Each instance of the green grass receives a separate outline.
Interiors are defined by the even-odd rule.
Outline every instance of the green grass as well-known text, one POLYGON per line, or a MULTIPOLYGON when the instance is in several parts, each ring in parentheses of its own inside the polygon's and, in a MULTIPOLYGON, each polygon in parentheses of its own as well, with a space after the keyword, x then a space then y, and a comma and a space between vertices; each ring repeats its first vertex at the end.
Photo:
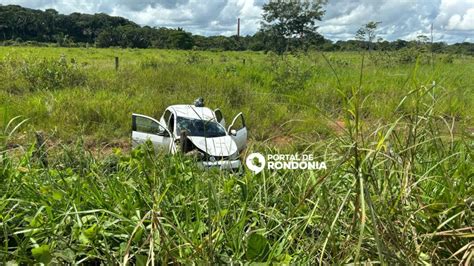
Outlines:
POLYGON ((303 264, 368 262, 390 264, 471 263, 474 255, 473 236, 474 169, 472 158, 473 138, 474 62, 472 57, 456 57, 452 62, 437 54, 432 65, 421 56, 417 62, 402 65, 399 54, 314 53, 281 57, 275 55, 249 52, 189 52, 157 50, 70 49, 56 48, 1 48, 0 52, 0 102, 6 111, 1 113, 0 202, 0 261, 60 263, 101 262, 108 264, 157 262, 204 263, 263 262, 303 264), (190 101, 202 95, 209 106, 221 108, 228 121, 241 110, 246 115, 251 139, 247 152, 307 152, 328 163, 328 171, 268 171, 255 175, 248 172, 242 176, 197 169, 190 159, 155 154, 146 147, 128 152, 131 112, 159 117, 166 106, 190 101), (35 147, 34 131, 44 131, 48 147, 35 147), (120 70, 114 70, 114 56, 120 56, 120 70), (42 159, 45 150, 48 154, 47 167, 42 159), (23 117, 29 120, 15 129, 23 117), (7 124, 16 115, 23 116, 7 124), (110 150, 109 145, 123 148, 110 150))
MULTIPOLYGON (((260 141, 272 137, 274 132, 286 135, 297 133, 306 133, 312 135, 328 135, 327 124, 320 116, 325 115, 335 120, 342 119, 341 97, 337 90, 340 86, 345 93, 359 84, 361 55, 353 53, 336 53, 326 55, 337 73, 337 78, 320 53, 282 59, 277 56, 250 52, 231 52, 223 53, 156 50, 134 50, 51 48, 19 48, 1 47, 0 52, 0 68, 2 72, 0 83, 0 104, 8 109, 9 117, 21 115, 29 118, 31 129, 53 132, 60 139, 73 139, 80 135, 87 135, 98 141, 107 141, 128 137, 130 129, 130 113, 137 112, 159 117, 167 105, 192 101, 199 96, 205 97, 208 106, 222 109, 227 120, 231 120, 240 110, 246 115, 253 138, 260 141), (120 57, 120 72, 114 71, 114 56, 120 57), (290 121, 285 128, 279 127, 290 121)), ((393 56, 385 58, 385 64, 375 64, 370 60, 366 60, 361 94, 367 97, 363 118, 374 120, 391 120, 395 108, 408 91, 417 86, 429 86, 436 81, 436 93, 447 96, 436 107, 437 111, 448 116, 456 116, 471 120, 473 113, 473 95, 472 90, 474 66, 471 57, 459 57, 451 64, 444 63, 440 54, 433 68, 430 64, 420 64, 416 70, 413 64, 399 64, 393 56)))

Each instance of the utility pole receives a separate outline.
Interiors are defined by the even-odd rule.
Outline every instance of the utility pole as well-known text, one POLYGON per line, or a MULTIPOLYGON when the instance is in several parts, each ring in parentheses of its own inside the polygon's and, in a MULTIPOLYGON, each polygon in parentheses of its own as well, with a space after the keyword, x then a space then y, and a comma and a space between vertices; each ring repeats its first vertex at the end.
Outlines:
POLYGON ((237 37, 240 37, 240 18, 238 18, 237 33, 237 37))

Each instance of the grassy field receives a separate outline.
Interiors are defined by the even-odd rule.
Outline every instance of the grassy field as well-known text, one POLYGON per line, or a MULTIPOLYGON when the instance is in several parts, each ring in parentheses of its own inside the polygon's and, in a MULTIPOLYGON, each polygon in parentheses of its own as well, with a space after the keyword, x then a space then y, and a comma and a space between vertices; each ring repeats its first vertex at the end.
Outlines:
POLYGON ((282 56, 250 52, 201 52, 191 51, 0 47, 0 184, 0 262, 104 263, 109 264, 158 262, 203 263, 262 262, 307 264, 364 262, 412 264, 417 263, 471 263, 474 256, 474 183, 473 150, 474 138, 474 57, 444 55, 388 53, 313 53, 282 56), (130 114, 136 112, 159 118, 167 105, 190 102, 202 95, 211 108, 221 108, 227 121, 242 110, 250 131, 250 143, 246 153, 257 151, 264 153, 309 153, 328 164, 327 171, 268 171, 255 175, 248 172, 242 176, 212 171, 199 171, 189 158, 154 155, 147 146, 130 152, 130 114), (44 132, 46 147, 35 147, 35 130, 44 132), (114 59, 120 58, 119 70, 115 70, 114 59))

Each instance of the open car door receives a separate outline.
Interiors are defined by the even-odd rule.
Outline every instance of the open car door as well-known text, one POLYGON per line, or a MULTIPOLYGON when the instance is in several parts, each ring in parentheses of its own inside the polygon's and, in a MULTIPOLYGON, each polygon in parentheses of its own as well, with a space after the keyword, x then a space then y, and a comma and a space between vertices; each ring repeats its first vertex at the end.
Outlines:
POLYGON ((225 120, 223 116, 222 111, 219 109, 215 109, 214 111, 217 122, 219 123, 225 128, 226 125, 225 120))
POLYGON ((156 120, 150 117, 144 115, 136 114, 132 114, 132 147, 134 148, 139 145, 144 143, 149 139, 153 144, 155 150, 161 149, 168 153, 168 152, 172 152, 172 148, 173 143, 171 135, 169 131, 160 123, 156 120))
POLYGON ((228 129, 228 131, 230 135, 233 139, 237 145, 237 147, 239 152, 243 150, 247 145, 247 140, 248 134, 244 118, 242 112, 241 112, 234 118, 231 124, 228 129))

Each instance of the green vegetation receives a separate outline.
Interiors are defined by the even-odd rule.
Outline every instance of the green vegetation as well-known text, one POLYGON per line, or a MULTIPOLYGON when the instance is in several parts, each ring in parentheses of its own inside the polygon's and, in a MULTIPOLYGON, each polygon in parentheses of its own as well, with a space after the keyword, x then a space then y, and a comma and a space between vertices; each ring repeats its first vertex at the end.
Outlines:
POLYGON ((341 41, 333 42, 318 34, 317 27, 325 22, 316 22, 324 18, 324 4, 328 1, 320 1, 312 3, 277 1, 264 5, 264 9, 262 29, 253 35, 243 36, 208 36, 194 35, 181 28, 173 29, 161 27, 154 28, 147 26, 141 27, 133 22, 121 17, 115 17, 104 14, 89 14, 73 13, 68 15, 60 14, 55 9, 48 9, 44 11, 25 8, 15 5, 0 5, 0 46, 31 46, 94 47, 149 48, 222 51, 239 51, 243 50, 264 51, 275 51, 280 53, 284 51, 312 50, 327 51, 360 51, 369 47, 373 50, 384 51, 406 51, 411 53, 414 48, 422 47, 435 53, 463 54, 474 55, 474 44, 467 42, 453 44, 449 45, 443 42, 428 43, 426 39, 422 44, 419 40, 399 40, 393 41, 379 40, 371 45, 364 39, 341 41))
POLYGON ((317 44, 325 40, 317 31, 316 21, 321 21, 324 14, 321 3, 308 1, 304 2, 288 1, 272 1, 263 5, 262 24, 261 32, 266 36, 267 40, 272 46, 272 50, 280 54, 286 51, 298 49, 307 50, 308 46, 317 44))
POLYGON ((27 263, 40 262, 134 263, 143 264, 148 261, 191 263, 271 262, 303 264, 328 263, 381 262, 389 264, 442 263, 471 263, 474 255, 473 237, 474 183, 473 150, 474 60, 468 56, 439 55, 373 51, 365 56, 361 53, 311 53, 280 56, 272 53, 64 48, 25 48, 1 47, 0 53, 0 122, 0 263, 14 261, 27 263), (132 111, 158 117, 167 105, 191 101, 203 95, 208 106, 221 108, 228 121, 241 110, 247 118, 251 139, 247 152, 277 153, 305 152, 328 164, 328 171, 265 171, 256 176, 248 172, 241 176, 197 169, 191 159, 154 154, 148 146, 129 152, 130 116, 132 111), (34 131, 43 131, 46 138, 45 147, 36 146, 34 131), (115 71, 114 56, 120 57, 119 70, 115 71))

